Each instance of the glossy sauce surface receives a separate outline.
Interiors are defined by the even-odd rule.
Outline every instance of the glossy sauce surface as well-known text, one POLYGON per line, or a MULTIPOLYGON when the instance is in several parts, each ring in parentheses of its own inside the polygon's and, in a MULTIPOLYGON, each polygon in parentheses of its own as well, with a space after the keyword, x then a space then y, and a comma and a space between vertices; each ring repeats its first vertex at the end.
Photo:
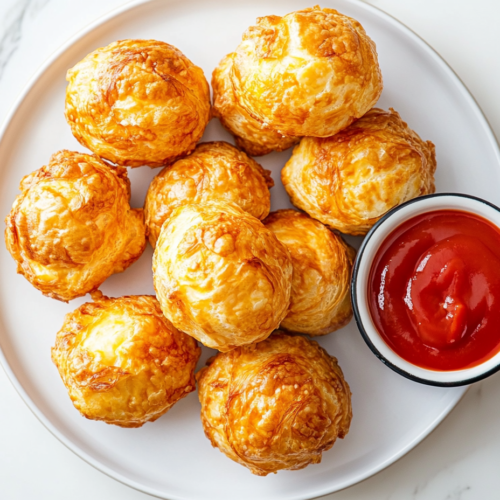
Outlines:
POLYGON ((420 367, 442 371, 456 370, 475 366, 488 359, 500 351, 500 229, 481 217, 470 213, 452 210, 440 210, 419 215, 403 223, 388 236, 379 249, 372 264, 368 285, 369 306, 372 318, 383 339, 395 352, 406 360, 420 367))

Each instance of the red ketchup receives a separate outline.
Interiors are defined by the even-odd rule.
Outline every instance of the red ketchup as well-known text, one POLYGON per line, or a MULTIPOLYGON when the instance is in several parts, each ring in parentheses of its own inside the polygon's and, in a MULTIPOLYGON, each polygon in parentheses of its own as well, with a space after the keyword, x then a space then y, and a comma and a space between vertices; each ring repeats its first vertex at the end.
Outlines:
POLYGON ((475 366, 490 358, 500 351, 500 229, 481 217, 470 213, 452 210, 439 210, 414 217, 396 228, 384 241, 376 255, 371 268, 368 286, 369 306, 373 321, 385 342, 400 356, 411 363, 424 368, 441 371, 457 370, 475 366))

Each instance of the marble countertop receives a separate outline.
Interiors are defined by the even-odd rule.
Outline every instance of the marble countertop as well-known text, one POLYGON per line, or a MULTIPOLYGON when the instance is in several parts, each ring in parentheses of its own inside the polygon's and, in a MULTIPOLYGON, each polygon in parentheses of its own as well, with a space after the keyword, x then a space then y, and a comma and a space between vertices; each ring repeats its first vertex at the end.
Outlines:
MULTIPOLYGON (((480 500, 500 498, 500 475, 497 470, 500 456, 500 373, 471 387, 457 407, 433 433, 412 451, 390 467, 365 481, 343 491, 324 497, 331 500, 480 500)), ((54 500, 106 500, 117 498, 124 500, 145 500, 151 497, 122 485, 89 466, 56 440, 31 413, 14 390, 4 373, 0 369, 0 499, 5 500, 47 499, 54 500)), ((500 15, 500 2, 493 0, 370 0, 369 3, 389 13, 407 25, 434 47, 454 69, 478 101, 496 134, 500 138, 500 100, 498 96, 500 31, 497 26, 500 15)), ((70 36, 101 15, 126 2, 122 0, 0 0, 0 122, 4 119, 15 98, 39 65, 70 36)))

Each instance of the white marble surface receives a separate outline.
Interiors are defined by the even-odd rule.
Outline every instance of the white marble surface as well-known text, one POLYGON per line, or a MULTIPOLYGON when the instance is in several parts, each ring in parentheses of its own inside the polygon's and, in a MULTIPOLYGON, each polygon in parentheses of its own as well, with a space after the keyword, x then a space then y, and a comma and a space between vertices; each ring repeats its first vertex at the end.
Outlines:
MULTIPOLYGON (((422 443, 398 462, 375 476, 346 490, 324 497, 333 500, 484 500, 500 498, 500 476, 497 471, 500 455, 500 374, 472 387, 450 416, 422 443)), ((0 371, 0 499, 5 500, 81 500, 91 498, 95 500, 147 500, 148 496, 122 485, 90 467, 62 445, 36 420, 12 388, 4 373, 0 371)), ((500 136, 500 100, 498 96, 500 31, 497 26, 500 15, 500 2, 496 0, 370 0, 369 2, 399 19, 430 43, 452 66, 479 102, 497 135, 500 136)), ((77 31, 104 13, 125 2, 121 0, 0 0, 0 122, 4 119, 11 104, 34 71, 56 48, 77 31)))

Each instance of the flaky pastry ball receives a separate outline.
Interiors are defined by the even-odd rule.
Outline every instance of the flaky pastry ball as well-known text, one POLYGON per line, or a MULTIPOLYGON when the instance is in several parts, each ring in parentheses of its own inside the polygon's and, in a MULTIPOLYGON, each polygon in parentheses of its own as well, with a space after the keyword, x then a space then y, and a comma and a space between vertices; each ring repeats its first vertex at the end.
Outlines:
POLYGON ((285 316, 289 306, 292 275, 292 267, 289 252, 260 221, 233 204, 212 201, 201 204, 189 204, 177 208, 163 225, 153 257, 154 286, 164 314, 177 328, 199 340, 206 346, 227 352, 237 346, 261 341, 270 335, 279 325, 285 316))
POLYGON ((360 23, 332 9, 314 7, 290 13, 284 17, 270 16, 259 18, 256 26, 252 26, 244 33, 242 43, 236 48, 231 79, 238 102, 249 114, 264 125, 284 135, 325 137, 335 134, 363 115, 375 105, 382 91, 382 79, 374 43, 367 35, 360 23))
POLYGON ((173 210, 178 206, 189 203, 202 203, 212 200, 219 200, 234 203, 258 219, 263 219, 268 215, 270 207, 270 189, 274 184, 269 171, 264 169, 254 160, 233 146, 225 142, 200 143, 191 155, 176 162, 172 165, 166 167, 153 179, 147 194, 144 208, 149 241, 154 248, 164 221, 169 218, 173 210))
POLYGON ((294 205, 308 213, 312 217, 344 233, 359 235, 365 235, 379 218, 394 207, 413 198, 435 192, 434 175, 436 167, 435 149, 432 142, 423 140, 403 122, 398 113, 392 109, 388 111, 374 108, 348 128, 334 136, 326 138, 303 138, 282 171, 282 181, 294 205))
POLYGON ((280 327, 286 330, 315 336, 328 334, 346 325, 352 318, 350 294, 351 271, 356 251, 344 242, 341 237, 333 233, 321 223, 300 212, 293 210, 280 210, 270 214, 264 221, 265 226, 273 232, 281 243, 285 245, 291 254, 293 269, 292 286, 290 308, 280 327))
POLYGON ((202 135, 210 117, 210 98, 209 87, 202 70, 196 66, 180 51, 167 43, 151 40, 123 40, 95 50, 67 72, 66 106, 65 114, 74 136, 83 145, 101 157, 123 166, 136 167, 146 165, 152 167, 163 166, 191 152, 202 135))
POLYGON ((84 417, 124 427, 139 427, 150 421, 154 421, 165 413, 177 402, 195 389, 194 370, 201 351, 194 339, 176 329, 163 315, 155 296, 128 296, 117 298, 110 298, 96 295, 94 303, 86 303, 67 315, 52 350, 52 359, 57 367, 74 405, 84 417))
POLYGON ((16 198, 10 213, 6 218, 5 240, 7 248, 17 263, 17 271, 45 295, 63 301, 68 301, 96 290, 110 275, 123 271, 140 257, 145 248, 146 241, 143 209, 130 209, 130 185, 125 168, 112 166, 100 160, 97 156, 62 150, 52 156, 48 165, 24 177, 20 185, 21 194, 16 198))
POLYGON ((224 127, 233 135, 238 146, 252 156, 259 156, 267 154, 273 151, 284 151, 298 142, 300 138, 292 136, 286 136, 270 128, 247 112, 239 103, 236 97, 232 81, 232 67, 235 54, 231 53, 223 59, 213 73, 212 79, 213 101, 213 115, 218 117, 224 127))
POLYGON ((201 417, 205 433, 214 447, 218 447, 228 457, 246 467, 254 474, 262 476, 282 470, 297 470, 321 461, 322 453, 332 447, 337 438, 344 438, 348 432, 352 415, 349 387, 335 358, 331 356, 315 342, 300 336, 291 336, 277 332, 261 343, 238 348, 228 353, 218 355, 208 361, 208 366, 197 373, 201 406, 201 417))

